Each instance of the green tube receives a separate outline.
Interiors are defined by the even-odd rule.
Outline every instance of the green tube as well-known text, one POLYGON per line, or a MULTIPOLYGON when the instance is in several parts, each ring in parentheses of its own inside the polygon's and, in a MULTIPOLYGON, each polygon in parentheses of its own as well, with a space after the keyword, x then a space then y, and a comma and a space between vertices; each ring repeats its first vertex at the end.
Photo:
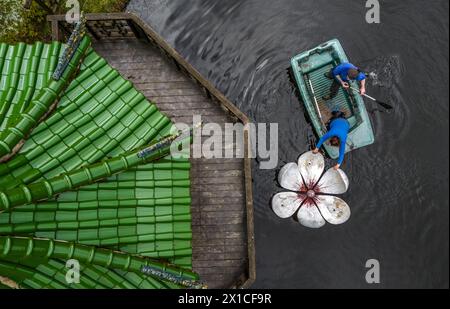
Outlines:
MULTIPOLYGON (((36 161, 29 161, 35 168, 16 175, 15 176, 21 179, 23 183, 27 184, 39 178, 44 174, 48 178, 55 177, 52 175, 58 175, 79 167, 84 163, 96 162, 113 148, 118 146, 117 141, 125 140, 127 132, 133 132, 137 127, 146 125, 144 117, 147 118, 156 113, 156 106, 145 104, 146 102, 142 101, 146 106, 146 110, 141 114, 143 117, 133 123, 131 127, 127 130, 123 130, 120 132, 123 137, 117 138, 109 136, 110 129, 118 123, 118 119, 131 110, 127 106, 116 112, 118 117, 110 118, 104 118, 108 121, 96 127, 92 127, 92 121, 85 126, 92 128, 74 131, 64 142, 66 131, 70 133, 70 130, 65 130, 65 132, 52 138, 52 142, 56 142, 63 146, 57 149, 66 149, 57 159, 47 159, 41 162, 37 159, 36 161), (107 147, 96 147, 95 139, 98 141, 102 139, 110 145, 107 147), (88 132, 95 130, 91 136, 88 132), (60 163, 65 161, 64 168, 60 163), (86 157, 86 153, 93 154, 86 157), (67 145, 72 148, 67 148, 67 145)), ((49 146, 44 144, 42 147, 38 147, 29 153, 31 155, 34 153, 42 153, 42 149, 48 149, 54 145, 49 146)), ((143 140, 139 140, 132 135, 129 139, 141 146, 143 140)), ((150 135, 150 140, 154 138, 150 134, 145 136, 145 140, 150 135)), ((128 147, 128 149, 132 149, 136 147, 128 147)), ((27 153, 25 156, 30 159, 27 153)))
POLYGON ((144 147, 135 151, 120 155, 102 162, 75 170, 57 177, 28 185, 23 185, 16 188, 0 192, 0 211, 4 210, 8 210, 14 207, 48 199, 60 193, 72 190, 84 185, 90 184, 137 166, 148 163, 160 158, 167 156, 170 152, 172 146, 178 147, 182 145, 183 141, 176 141, 173 146, 172 143, 178 138, 180 133, 168 137, 148 147, 144 147))
POLYGON ((9 126, 9 124, 12 120, 17 115, 23 104, 28 91, 28 87, 32 73, 31 74, 32 68, 31 69, 32 62, 31 60, 35 52, 36 45, 26 45, 25 49, 22 62, 20 66, 19 78, 15 92, 8 109, 6 112, 3 123, 0 126, 0 131, 9 126))
POLYGON ((4 43, 0 43, 0 75, 2 74, 4 62, 5 61, 7 50, 8 52, 9 45, 8 45, 4 43))
POLYGON ((0 236, 0 259, 7 257, 12 257, 16 259, 30 258, 41 259, 48 259, 53 258, 65 260, 75 259, 82 263, 116 269, 140 274, 143 266, 151 267, 165 273, 170 273, 186 280, 198 280, 198 275, 192 271, 184 269, 172 264, 163 263, 153 259, 111 250, 67 242, 28 237, 0 236))
POLYGON ((76 70, 82 58, 90 44, 90 37, 84 37, 62 77, 59 81, 50 80, 47 86, 42 89, 36 99, 31 102, 29 106, 21 116, 20 116, 18 121, 0 134, 0 158, 10 153, 15 145, 29 133, 37 124, 40 119, 48 110, 70 81, 70 78, 76 70))
POLYGON ((0 129, 5 126, 4 122, 4 118, 5 118, 10 108, 12 102, 16 93, 20 77, 20 71, 22 64, 24 54, 27 46, 23 43, 19 43, 16 48, 15 47, 16 52, 9 68, 9 71, 7 76, 9 84, 5 92, 2 94, 0 108, 0 125, 1 123, 0 129))
POLYGON ((35 45, 35 53, 32 58, 31 61, 31 70, 30 74, 29 87, 27 93, 20 111, 19 110, 19 115, 25 111, 34 97, 38 93, 39 89, 37 89, 38 71, 44 44, 38 41, 35 45))
POLYGON ((18 264, 13 260, 6 259, 0 262, 0 273, 14 280, 19 286, 19 288, 30 289, 63 289, 67 288, 84 289, 112 289, 114 288, 127 289, 145 288, 149 289, 168 288, 170 284, 148 277, 144 279, 142 276, 138 276, 134 273, 121 272, 121 274, 116 274, 116 272, 96 265, 81 264, 82 273, 79 284, 68 284, 66 280, 67 268, 65 263, 57 259, 51 259, 41 262, 35 262, 28 259, 18 264), (132 279, 137 278, 139 282, 137 283, 132 279))

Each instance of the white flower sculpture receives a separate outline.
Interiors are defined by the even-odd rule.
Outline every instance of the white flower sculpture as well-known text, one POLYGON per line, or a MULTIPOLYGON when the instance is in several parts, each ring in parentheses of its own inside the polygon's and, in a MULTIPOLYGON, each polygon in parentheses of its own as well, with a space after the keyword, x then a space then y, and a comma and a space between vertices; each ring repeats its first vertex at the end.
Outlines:
POLYGON ((297 218, 302 225, 311 228, 319 228, 325 225, 326 222, 336 225, 346 222, 350 217, 351 212, 349 206, 341 199, 331 194, 343 194, 348 190, 349 182, 345 173, 341 170, 329 169, 324 175, 325 163, 324 157, 319 153, 307 152, 299 158, 298 163, 288 163, 279 172, 278 180, 281 186, 291 192, 282 192, 275 195, 272 200, 272 207, 274 212, 281 218, 288 218, 292 216, 297 212, 297 218))

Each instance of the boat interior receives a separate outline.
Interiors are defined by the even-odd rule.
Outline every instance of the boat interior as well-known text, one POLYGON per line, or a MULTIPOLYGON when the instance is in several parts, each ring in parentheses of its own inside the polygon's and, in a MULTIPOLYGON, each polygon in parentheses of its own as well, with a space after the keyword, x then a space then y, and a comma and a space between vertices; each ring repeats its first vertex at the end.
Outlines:
MULTIPOLYGON (((330 93, 330 88, 333 81, 325 76, 326 73, 330 72, 332 68, 338 65, 338 63, 334 58, 333 60, 321 66, 312 69, 304 74, 305 80, 306 83, 311 96, 314 97, 317 102, 324 124, 328 123, 332 116, 332 110, 338 106, 341 111, 345 113, 346 117, 350 124, 352 130, 357 127, 360 122, 357 110, 358 108, 354 97, 352 91, 346 91, 341 87, 336 96, 332 99, 327 101, 322 98, 330 93)), ((353 88, 354 87, 359 88, 355 82, 351 82, 353 88)), ((305 59, 307 63, 309 57, 305 59)), ((316 104, 315 100, 313 103, 316 104)))

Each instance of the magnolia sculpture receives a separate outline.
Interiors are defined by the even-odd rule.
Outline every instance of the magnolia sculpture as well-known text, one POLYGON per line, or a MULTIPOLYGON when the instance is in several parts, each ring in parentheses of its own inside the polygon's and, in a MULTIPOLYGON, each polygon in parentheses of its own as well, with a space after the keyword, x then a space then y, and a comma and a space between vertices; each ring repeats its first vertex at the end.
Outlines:
POLYGON ((297 212, 297 217, 300 223, 305 226, 311 228, 319 228, 325 225, 326 222, 336 225, 346 222, 350 217, 351 212, 349 206, 341 199, 331 195, 336 194, 343 194, 348 190, 349 182, 345 173, 341 170, 329 169, 324 175, 325 163, 324 157, 320 154, 315 154, 312 152, 307 152, 299 158, 298 163, 289 163, 284 166, 279 173, 278 180, 281 186, 291 192, 282 192, 275 195, 272 200, 272 207, 274 212, 281 218, 288 218, 292 216, 297 212))

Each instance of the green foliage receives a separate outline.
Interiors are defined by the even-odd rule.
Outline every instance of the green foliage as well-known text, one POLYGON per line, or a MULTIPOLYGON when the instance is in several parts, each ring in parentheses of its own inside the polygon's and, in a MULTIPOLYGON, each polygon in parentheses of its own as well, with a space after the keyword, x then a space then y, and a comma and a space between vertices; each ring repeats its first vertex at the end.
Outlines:
MULTIPOLYGON (((81 10, 87 13, 102 13, 100 12, 106 13, 119 12, 124 10, 126 6, 129 1, 127 0, 80 0, 81 10)), ((60 5, 60 8, 64 13, 65 9, 65 5, 60 5)), ((65 1, 61 1, 65 3, 65 1)))
POLYGON ((12 44, 13 43, 21 42, 30 43, 37 41, 46 41, 50 39, 50 28, 46 20, 46 12, 34 2, 28 11, 22 7, 22 1, 18 0, 6 0, 5 5, 2 4, 0 9, 2 13, 2 18, 0 22, 0 28, 7 29, 0 34, 0 41, 12 44), (5 27, 5 23, 12 22, 10 25, 5 27), (5 8, 7 13, 3 13, 5 8))
POLYGON ((18 24, 20 23, 21 17, 21 9, 20 0, 2 0, 0 3, 0 37, 1 37, 17 28, 18 24))
POLYGON ((48 41, 50 38, 50 27, 46 20, 46 12, 35 3, 33 3, 29 10, 24 9, 21 7, 20 11, 21 19, 16 28, 6 32, 6 34, 0 38, 1 42, 14 43, 19 42, 32 43, 38 41, 48 41))
MULTIPOLYGON (((1 0, 0 5, 0 42, 12 44, 19 42, 32 43, 38 41, 48 42, 51 38, 51 29, 49 24, 46 20, 47 11, 43 8, 34 0, 29 10, 24 9, 22 5, 22 0, 1 0)), ((80 0, 80 6, 82 11, 86 13, 110 13, 123 11, 129 1, 127 0, 80 0)), ((66 7, 66 0, 60 0, 56 8, 55 14, 65 14, 69 8, 66 7)))

